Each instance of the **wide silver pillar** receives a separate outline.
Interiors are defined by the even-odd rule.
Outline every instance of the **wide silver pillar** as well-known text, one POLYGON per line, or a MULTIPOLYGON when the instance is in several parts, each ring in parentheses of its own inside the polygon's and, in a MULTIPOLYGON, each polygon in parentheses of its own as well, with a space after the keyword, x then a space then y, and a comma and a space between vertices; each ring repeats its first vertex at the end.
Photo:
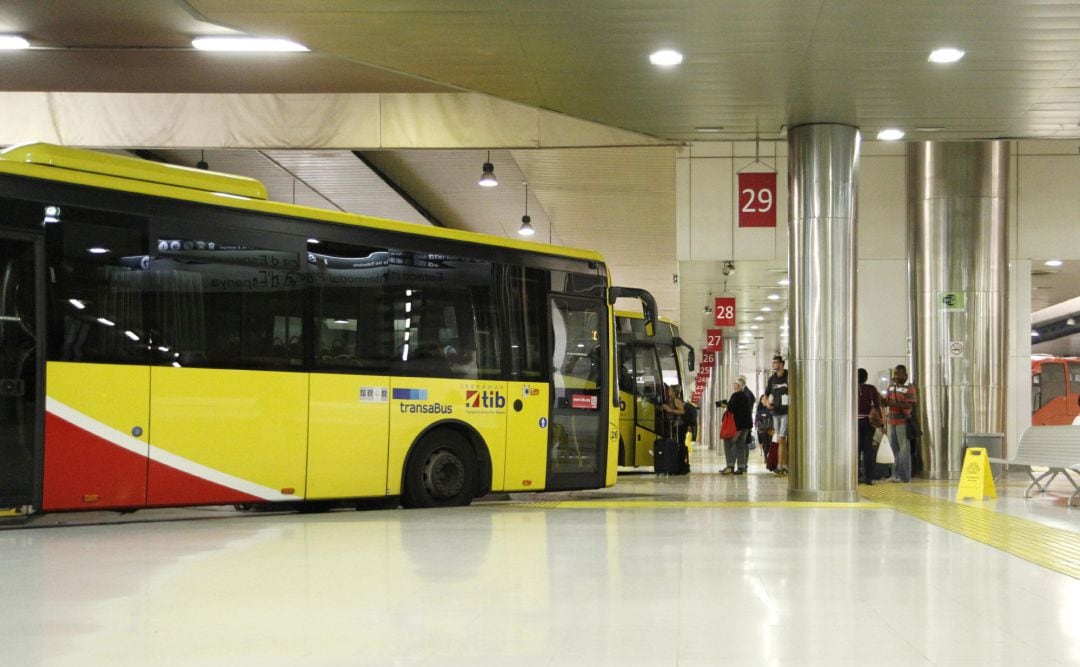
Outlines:
POLYGON ((857 128, 837 123, 798 126, 789 130, 789 254, 791 334, 789 433, 788 461, 790 472, 788 498, 794 501, 857 501, 857 452, 854 355, 855 325, 855 229, 857 176, 860 135, 857 128))
POLYGON ((921 142, 907 145, 909 290, 914 312, 910 319, 912 344, 912 380, 923 393, 919 406, 924 433, 920 443, 921 469, 914 472, 940 479, 958 475, 962 467, 963 433, 1004 433, 1005 409, 1007 260, 1006 231, 1009 144, 1003 141, 978 142, 921 142))

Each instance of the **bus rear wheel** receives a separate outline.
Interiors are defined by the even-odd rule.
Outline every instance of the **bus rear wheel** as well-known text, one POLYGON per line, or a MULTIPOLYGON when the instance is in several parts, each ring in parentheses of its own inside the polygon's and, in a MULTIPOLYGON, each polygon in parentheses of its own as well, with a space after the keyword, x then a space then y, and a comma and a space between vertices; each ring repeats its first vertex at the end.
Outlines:
POLYGON ((411 457, 406 472, 403 505, 408 508, 462 506, 470 504, 475 494, 478 478, 478 467, 475 455, 469 443, 460 435, 451 431, 436 431, 424 437, 411 457))

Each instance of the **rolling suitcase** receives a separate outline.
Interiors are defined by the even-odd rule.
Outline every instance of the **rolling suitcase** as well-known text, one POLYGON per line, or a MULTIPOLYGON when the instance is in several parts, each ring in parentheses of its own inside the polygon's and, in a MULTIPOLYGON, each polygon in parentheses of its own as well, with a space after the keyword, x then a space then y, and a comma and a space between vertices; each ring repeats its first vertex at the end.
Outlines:
POLYGON ((778 453, 779 447, 776 442, 773 442, 769 445, 766 457, 766 466, 769 471, 772 471, 776 469, 778 465, 778 453))
POLYGON ((677 474, 679 469, 679 444, 672 438, 659 438, 655 440, 653 448, 654 470, 657 474, 677 474))

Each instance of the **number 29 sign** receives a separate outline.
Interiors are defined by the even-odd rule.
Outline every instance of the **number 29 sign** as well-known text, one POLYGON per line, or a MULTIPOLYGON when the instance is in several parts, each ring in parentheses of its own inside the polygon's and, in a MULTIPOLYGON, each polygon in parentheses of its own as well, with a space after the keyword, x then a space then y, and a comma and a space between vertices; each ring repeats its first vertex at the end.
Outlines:
POLYGON ((738 227, 776 227, 776 172, 740 172, 738 176, 738 227))

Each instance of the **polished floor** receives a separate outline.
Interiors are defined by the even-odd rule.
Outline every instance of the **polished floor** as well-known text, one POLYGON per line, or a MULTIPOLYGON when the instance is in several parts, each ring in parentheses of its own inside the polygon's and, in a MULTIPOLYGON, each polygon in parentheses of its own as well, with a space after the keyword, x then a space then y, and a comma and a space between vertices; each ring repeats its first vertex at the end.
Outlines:
POLYGON ((864 502, 843 505, 787 504, 785 480, 768 475, 756 460, 747 476, 718 475, 719 463, 708 450, 694 452, 694 473, 687 477, 623 476, 614 488, 602 491, 489 499, 467 508, 429 511, 338 511, 322 514, 243 514, 224 508, 143 512, 128 516, 58 515, 0 532, 0 665, 881 665, 1077 665, 1080 658, 1080 509, 1066 506, 1067 484, 1048 497, 1025 500, 1020 476, 999 488, 999 500, 955 504, 955 487, 940 483, 862 487, 864 502))

